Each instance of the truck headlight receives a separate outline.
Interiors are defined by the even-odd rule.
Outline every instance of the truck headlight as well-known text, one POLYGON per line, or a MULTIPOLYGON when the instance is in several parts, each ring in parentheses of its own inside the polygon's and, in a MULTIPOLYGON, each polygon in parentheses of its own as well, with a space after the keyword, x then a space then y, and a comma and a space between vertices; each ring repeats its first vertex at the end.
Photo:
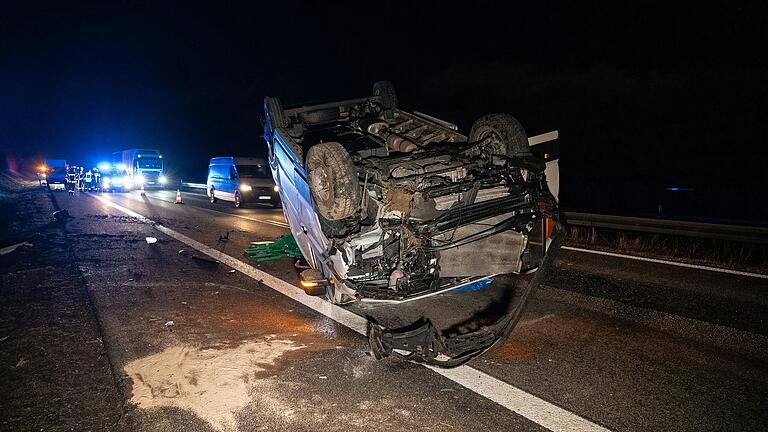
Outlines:
POLYGON ((250 192, 252 189, 253 188, 249 185, 240 185, 239 187, 240 191, 245 192, 250 192))
POLYGON ((167 182, 167 178, 164 176, 160 176, 159 178, 159 182, 162 184, 166 184, 167 182))
POLYGON ((136 176, 135 175, 135 179, 134 183, 138 184, 139 185, 144 184, 145 180, 144 176, 140 174, 136 176))
POLYGON ((273 187, 273 191, 275 192, 279 192, 280 189, 278 185, 274 185, 273 187))
POLYGON ((111 178, 109 177, 104 177, 102 180, 103 184, 108 185, 111 183, 111 178))

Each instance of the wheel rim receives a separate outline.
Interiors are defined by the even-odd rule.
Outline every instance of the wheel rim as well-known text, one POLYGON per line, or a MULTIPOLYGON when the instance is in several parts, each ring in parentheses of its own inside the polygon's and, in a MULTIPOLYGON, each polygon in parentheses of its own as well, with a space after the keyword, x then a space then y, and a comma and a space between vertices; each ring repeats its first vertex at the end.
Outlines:
POLYGON ((505 145, 503 141, 499 135, 494 130, 490 129, 485 132, 481 134, 480 138, 487 141, 486 148, 490 149, 494 154, 501 154, 506 155, 506 150, 505 145))
POLYGON ((241 194, 237 193, 235 195, 235 205, 236 207, 240 207, 240 195, 241 194))
POLYGON ((312 190, 319 201, 328 202, 332 196, 332 188, 330 182, 330 177, 325 167, 319 168, 312 171, 310 178, 312 190))

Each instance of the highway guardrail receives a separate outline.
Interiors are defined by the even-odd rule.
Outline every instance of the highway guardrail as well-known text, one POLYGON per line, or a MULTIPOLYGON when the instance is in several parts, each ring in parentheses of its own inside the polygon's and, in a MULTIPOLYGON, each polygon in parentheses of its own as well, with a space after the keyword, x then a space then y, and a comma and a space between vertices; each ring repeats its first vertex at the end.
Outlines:
POLYGON ((672 235, 743 242, 750 243, 768 244, 768 228, 761 227, 721 224, 662 219, 604 215, 573 212, 565 212, 567 220, 569 225, 598 228, 672 235))

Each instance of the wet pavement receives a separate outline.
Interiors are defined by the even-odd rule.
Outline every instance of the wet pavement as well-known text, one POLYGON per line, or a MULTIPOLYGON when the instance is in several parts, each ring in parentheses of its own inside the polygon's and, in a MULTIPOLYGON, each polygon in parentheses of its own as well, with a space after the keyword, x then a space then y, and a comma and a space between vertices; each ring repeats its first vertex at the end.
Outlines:
MULTIPOLYGON (((724 275, 685 275, 655 263, 597 263, 589 254, 564 253, 559 267, 564 271, 534 294, 523 317, 509 339, 494 350, 471 362, 471 370, 501 380, 503 392, 521 391, 534 399, 521 398, 517 409, 491 401, 506 397, 480 385, 473 390, 425 367, 392 357, 378 362, 368 354, 366 337, 227 265, 191 259, 192 248, 88 194, 55 194, 55 201, 73 215, 63 232, 95 310, 97 324, 123 401, 122 416, 117 424, 92 429, 220 431, 239 430, 599 430, 636 431, 659 430, 762 430, 767 422, 768 354, 761 329, 759 308, 747 318, 724 314, 712 320, 661 305, 660 287, 672 287, 676 297, 693 280, 706 280, 685 293, 732 291, 733 295, 716 294, 730 302, 757 296, 766 283, 724 275), (537 398, 563 410, 547 414, 526 403, 537 398), (159 240, 151 245, 144 240, 151 235, 159 240), (584 419, 583 424, 568 423, 574 418, 584 419), (734 340, 751 346, 742 350, 734 340)), ((194 240, 294 285, 298 277, 291 258, 261 263, 249 263, 242 253, 250 241, 272 240, 287 233, 280 209, 255 206, 236 210, 228 203, 210 204, 203 195, 183 192, 185 205, 174 205, 175 191, 148 191, 144 198, 138 194, 98 194, 101 198, 137 213, 194 240)), ((510 289, 506 283, 495 283, 488 291, 448 294, 413 304, 400 316, 389 306, 354 305, 348 309, 358 314, 376 313, 397 323, 426 315, 444 327, 472 316, 510 289)), ((41 192, 34 195, 35 200, 49 199, 41 192)))

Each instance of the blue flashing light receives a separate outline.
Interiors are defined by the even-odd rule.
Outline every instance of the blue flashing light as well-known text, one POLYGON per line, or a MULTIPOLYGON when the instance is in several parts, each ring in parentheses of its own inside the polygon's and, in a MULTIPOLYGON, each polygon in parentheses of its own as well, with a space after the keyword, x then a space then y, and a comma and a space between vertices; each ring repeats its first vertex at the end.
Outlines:
POLYGON ((111 168, 111 164, 108 162, 100 162, 99 164, 98 162, 97 168, 102 171, 106 171, 110 169, 111 168))
POLYGON ((668 187, 664 190, 671 191, 694 191, 694 189, 693 188, 679 187, 668 187))

